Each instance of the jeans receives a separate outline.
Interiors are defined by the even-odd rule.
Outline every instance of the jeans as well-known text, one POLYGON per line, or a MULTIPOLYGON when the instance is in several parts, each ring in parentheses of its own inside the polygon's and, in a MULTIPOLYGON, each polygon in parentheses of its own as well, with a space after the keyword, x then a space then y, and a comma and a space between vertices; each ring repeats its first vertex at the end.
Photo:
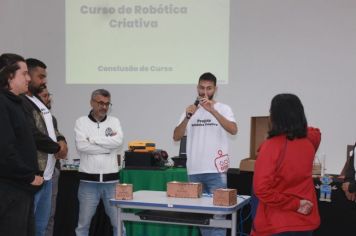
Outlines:
MULTIPOLYGON (((115 207, 110 204, 109 200, 115 196, 115 189, 117 182, 111 183, 104 183, 90 182, 80 181, 78 192, 79 208, 79 216, 78 223, 77 227, 75 231, 77 236, 88 236, 91 220, 96 211, 99 202, 102 198, 106 214, 109 216, 113 229, 113 235, 116 236, 117 234, 117 211, 115 207)), ((125 235, 125 230, 123 226, 123 235, 125 235)))
POLYGON ((56 206, 56 202, 58 191, 58 183, 60 172, 61 171, 57 168, 55 168, 53 173, 52 180, 52 188, 51 205, 51 209, 50 214, 49 221, 46 228, 46 232, 45 235, 47 236, 51 236, 53 235, 54 223, 54 219, 56 206))
POLYGON ((51 209, 52 187, 52 178, 51 180, 47 180, 43 182, 43 185, 41 189, 35 195, 34 203, 35 225, 35 235, 38 236, 45 236, 45 234, 50 215, 51 209))
MULTIPOLYGON (((211 194, 213 193, 215 189, 222 188, 226 188, 227 186, 227 177, 226 173, 204 173, 206 174, 201 174, 189 175, 189 181, 192 182, 198 182, 202 183, 203 187, 203 193, 211 194)), ((226 229, 222 228, 218 228, 200 227, 200 231, 202 236, 225 236, 226 234, 226 229)), ((214 215, 213 219, 225 219, 225 215, 214 215)))
POLYGON ((4 183, 0 182, 0 235, 6 235, 33 236, 35 230, 34 226, 33 199, 33 193, 28 192, 16 186, 14 186, 10 183, 4 183))

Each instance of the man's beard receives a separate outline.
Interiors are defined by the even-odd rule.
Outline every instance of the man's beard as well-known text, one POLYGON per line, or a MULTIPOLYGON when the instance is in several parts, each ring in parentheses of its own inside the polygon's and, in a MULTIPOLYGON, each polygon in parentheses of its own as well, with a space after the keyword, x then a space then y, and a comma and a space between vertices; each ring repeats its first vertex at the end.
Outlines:
POLYGON ((29 87, 30 88, 28 88, 30 92, 34 95, 38 94, 39 93, 44 89, 46 88, 46 85, 45 84, 38 86, 40 87, 36 87, 32 85, 31 84, 30 82, 29 87))
MULTIPOLYGON (((208 100, 213 100, 214 94, 210 95, 212 96, 208 96, 208 100)), ((199 97, 203 98, 206 96, 204 95, 200 95, 199 93, 199 97)))

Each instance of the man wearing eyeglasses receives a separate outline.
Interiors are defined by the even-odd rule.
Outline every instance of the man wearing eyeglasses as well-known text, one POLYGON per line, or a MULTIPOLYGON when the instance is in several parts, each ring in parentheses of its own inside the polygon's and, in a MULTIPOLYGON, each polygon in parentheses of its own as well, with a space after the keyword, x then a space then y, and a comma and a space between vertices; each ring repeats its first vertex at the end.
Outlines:
POLYGON ((80 157, 79 175, 80 181, 78 193, 79 207, 79 218, 76 233, 77 236, 88 236, 90 224, 99 202, 101 198, 104 204, 106 213, 109 217, 112 225, 114 235, 117 235, 117 216, 115 207, 110 205, 109 200, 115 196, 115 187, 118 181, 118 165, 117 156, 118 150, 123 142, 123 133, 121 127, 120 122, 117 118, 107 115, 111 107, 111 96, 108 90, 103 89, 99 89, 92 92, 90 103, 92 108, 88 115, 78 118, 75 125, 75 135, 76 147, 80 157))

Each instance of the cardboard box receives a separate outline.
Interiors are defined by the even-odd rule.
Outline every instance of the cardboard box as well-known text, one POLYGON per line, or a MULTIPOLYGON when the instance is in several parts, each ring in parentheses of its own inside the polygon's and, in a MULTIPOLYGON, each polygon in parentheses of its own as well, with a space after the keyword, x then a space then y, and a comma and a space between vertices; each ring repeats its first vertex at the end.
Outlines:
POLYGON ((213 205, 224 206, 229 206, 237 204, 237 190, 235 189, 225 189, 221 188, 215 190, 213 196, 213 205))
POLYGON ((133 185, 131 184, 117 184, 116 187, 115 199, 118 200, 132 200, 133 198, 133 185))
POLYGON ((200 198, 202 195, 202 184, 200 183, 186 182, 182 182, 172 181, 167 183, 167 195, 168 197, 185 198, 200 198))
POLYGON ((254 171, 254 166, 258 153, 258 148, 267 137, 270 123, 269 122, 269 116, 258 116, 254 117, 251 117, 250 139, 250 152, 249 157, 242 160, 241 159, 240 166, 240 170, 245 171, 254 171))
POLYGON ((249 171, 253 172, 254 171, 254 167, 255 163, 256 160, 251 158, 245 158, 247 159, 242 159, 240 162, 240 168, 239 166, 240 171, 249 171))
POLYGON ((321 163, 317 163, 315 162, 313 163, 312 174, 314 176, 320 176, 321 174, 321 167, 322 169, 321 163))

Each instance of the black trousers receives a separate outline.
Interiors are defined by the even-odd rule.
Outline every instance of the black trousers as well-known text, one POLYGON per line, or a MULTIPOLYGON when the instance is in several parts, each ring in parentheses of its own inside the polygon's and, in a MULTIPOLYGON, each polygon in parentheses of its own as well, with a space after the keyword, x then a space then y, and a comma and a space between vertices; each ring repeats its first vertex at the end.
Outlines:
POLYGON ((35 235, 34 212, 33 205, 34 203, 33 194, 10 184, 0 182, 0 235, 17 236, 31 236, 35 235))
POLYGON ((272 236, 311 236, 313 235, 313 231, 296 231, 294 232, 287 232, 275 234, 272 236))

